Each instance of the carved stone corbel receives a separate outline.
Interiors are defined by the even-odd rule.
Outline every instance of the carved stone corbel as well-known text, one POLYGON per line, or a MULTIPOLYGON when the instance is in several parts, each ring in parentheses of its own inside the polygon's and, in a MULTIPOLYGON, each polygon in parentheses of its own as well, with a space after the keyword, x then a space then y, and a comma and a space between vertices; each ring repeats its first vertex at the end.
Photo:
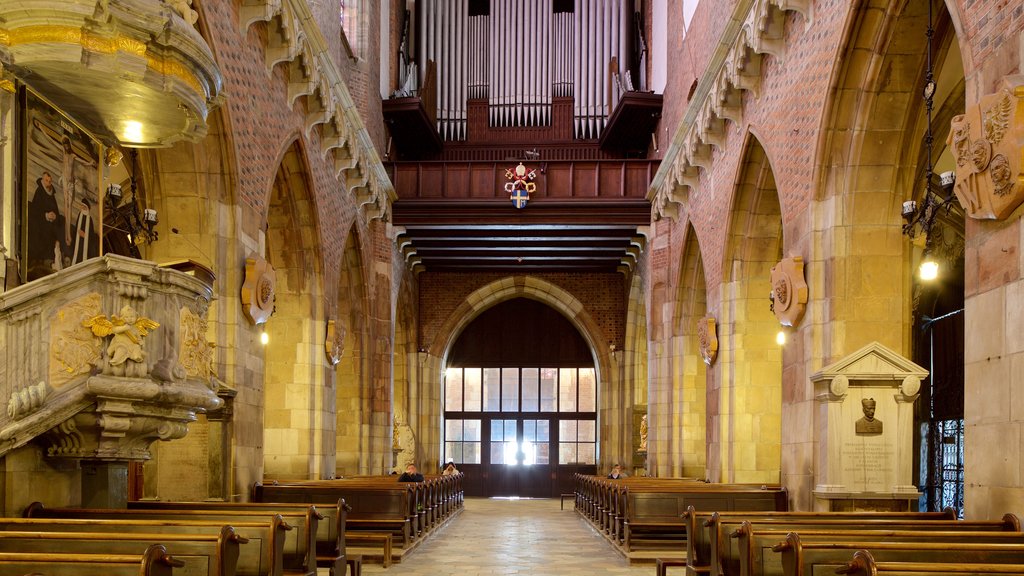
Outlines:
POLYGON ((266 322, 274 312, 274 308, 276 284, 276 274, 272 266, 263 257, 253 256, 246 259, 245 270, 245 278, 241 292, 241 297, 244 313, 254 324, 258 325, 266 322))
POLYGON ((719 345, 717 335, 717 322, 715 318, 709 315, 702 318, 697 322, 697 335, 700 354, 704 361, 709 366, 713 364, 716 358, 719 345))
POLYGON ((772 310, 782 325, 787 326, 795 326, 800 320, 805 310, 808 297, 808 287, 804 279, 803 260, 799 255, 782 260, 771 269, 771 287, 772 310))

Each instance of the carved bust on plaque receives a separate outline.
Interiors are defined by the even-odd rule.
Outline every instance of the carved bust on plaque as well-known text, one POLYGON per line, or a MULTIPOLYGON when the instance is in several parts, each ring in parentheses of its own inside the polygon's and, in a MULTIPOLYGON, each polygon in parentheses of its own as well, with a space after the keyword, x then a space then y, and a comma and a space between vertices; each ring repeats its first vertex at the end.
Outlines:
POLYGON ((856 421, 855 426, 856 434, 881 434, 883 430, 883 426, 882 422, 874 417, 876 408, 876 401, 872 398, 864 398, 862 402, 863 417, 856 421))

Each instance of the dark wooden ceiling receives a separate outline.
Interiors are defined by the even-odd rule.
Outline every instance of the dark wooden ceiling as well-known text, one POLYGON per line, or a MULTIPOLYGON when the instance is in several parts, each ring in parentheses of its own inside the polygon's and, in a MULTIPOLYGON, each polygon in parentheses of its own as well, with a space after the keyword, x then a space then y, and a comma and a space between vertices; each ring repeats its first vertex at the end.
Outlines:
POLYGON ((644 201, 597 202, 577 201, 550 202, 534 201, 521 211, 514 208, 509 201, 441 202, 399 201, 394 204, 393 224, 404 228, 398 239, 400 247, 411 263, 422 265, 430 271, 537 273, 542 272, 610 272, 631 270, 643 246, 643 239, 637 227, 649 223, 650 206, 644 201))
POLYGON ((646 161, 534 162, 537 189, 524 209, 515 208, 504 190, 506 168, 516 166, 516 161, 502 163, 486 162, 402 162, 389 166, 398 197, 393 206, 392 224, 401 228, 397 241, 408 262, 428 271, 533 273, 544 272, 611 272, 632 270, 643 246, 643 228, 650 223, 650 205, 645 198, 647 185, 657 163, 646 161))

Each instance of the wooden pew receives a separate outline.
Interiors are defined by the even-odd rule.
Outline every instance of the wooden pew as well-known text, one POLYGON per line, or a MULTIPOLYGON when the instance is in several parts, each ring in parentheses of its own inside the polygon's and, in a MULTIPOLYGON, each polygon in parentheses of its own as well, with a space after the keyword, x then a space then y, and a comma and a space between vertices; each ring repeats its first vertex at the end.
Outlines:
POLYGON ((172 534, 127 532, 114 536, 108 533, 78 532, 0 531, 0 552, 12 552, 52 554, 56 553, 126 555, 137 554, 153 543, 164 544, 179 562, 187 574, 198 576, 235 576, 239 555, 239 545, 248 542, 246 538, 238 536, 231 526, 222 526, 219 534, 172 534))
POLYGON ((745 519, 754 522, 780 522, 813 523, 819 520, 828 520, 832 522, 840 522, 866 518, 875 520, 888 519, 912 522, 924 520, 956 520, 956 513, 951 510, 938 513, 895 512, 891 513, 879 512, 805 512, 751 511, 734 512, 700 511, 688 506, 682 518, 687 529, 686 554, 689 573, 694 574, 711 572, 712 547, 714 542, 715 550, 724 547, 724 541, 730 534, 720 529, 721 523, 731 523, 730 530, 737 528, 745 519))
MULTIPOLYGON (((395 535, 402 538, 403 546, 442 523, 462 509, 463 500, 462 473, 448 476, 428 475, 422 483, 399 483, 396 476, 362 476, 331 480, 267 481, 253 485, 252 500, 262 502, 281 501, 280 497, 273 497, 271 487, 300 486, 333 492, 335 497, 344 497, 353 508, 351 529, 362 529, 377 530, 384 527, 380 525, 382 511, 393 520, 397 518, 397 510, 384 509, 382 502, 356 502, 365 499, 372 500, 379 497, 376 493, 382 491, 405 490, 409 492, 406 516, 409 523, 409 539, 405 538, 397 529, 395 535)), ((287 500, 315 502, 320 500, 287 500)), ((390 503, 394 508, 398 504, 390 503)))
MULTIPOLYGON (((224 526, 224 522, 194 520, 182 521, 100 519, 0 518, 0 531, 81 532, 101 533, 115 535, 133 533, 162 534, 219 534, 224 526)), ((236 573, 240 576, 285 576, 283 564, 285 535, 290 528, 278 514, 268 521, 234 522, 232 526, 240 536, 249 541, 240 547, 236 573)))
POLYGON ((686 537, 685 524, 681 516, 690 505, 697 510, 760 511, 785 510, 788 505, 788 497, 784 488, 754 488, 742 486, 701 484, 697 485, 682 485, 672 488, 663 487, 640 490, 630 487, 626 497, 625 511, 622 519, 623 544, 627 553, 633 549, 635 538, 641 534, 652 534, 669 535, 671 543, 682 547, 686 537))
POLYGON ((382 549, 382 557, 383 567, 386 568, 391 565, 393 550, 393 534, 389 532, 352 531, 346 533, 345 538, 347 543, 352 544, 369 544, 373 546, 380 546, 382 549))
POLYGON ((182 563, 171 556, 163 545, 152 544, 142 554, 64 554, 21 552, 0 552, 0 575, 42 573, 48 576, 172 576, 172 568, 183 567, 182 563))
MULTIPOLYGON (((911 543, 935 543, 1024 544, 1024 532, 995 531, 952 530, 947 527, 931 530, 927 522, 923 522, 913 530, 859 530, 855 529, 839 530, 809 530, 800 529, 799 534, 802 544, 839 542, 848 543, 896 542, 911 543)), ((777 576, 782 574, 781 556, 772 549, 787 538, 788 533, 781 530, 756 530, 746 521, 737 532, 737 540, 739 544, 738 558, 725 558, 722 564, 726 574, 739 574, 743 576, 777 576)))
POLYGON ((240 522, 268 521, 279 516, 286 530, 283 544, 282 569, 285 574, 309 576, 316 576, 316 536, 320 515, 314 506, 304 510, 282 513, 273 513, 269 511, 191 510, 88 509, 82 508, 47 508, 35 501, 24 512, 25 518, 113 519, 159 520, 177 522, 188 522, 194 520, 219 522, 223 524, 233 524, 240 522))
POLYGON ((932 574, 982 575, 997 574, 1024 574, 1024 564, 982 564, 944 563, 876 562, 868 550, 858 550, 851 561, 844 567, 837 570, 837 574, 846 574, 854 576, 924 576, 932 574))
MULTIPOLYGON (((171 502, 147 500, 128 502, 129 509, 163 511, 167 510, 246 511, 258 511, 267 514, 281 513, 286 514, 306 514, 312 506, 318 516, 317 528, 315 537, 317 566, 331 569, 332 573, 343 574, 346 561, 345 554, 345 503, 341 499, 333 505, 319 504, 315 506, 307 504, 273 503, 207 502, 171 502)), ((390 565, 390 558, 386 558, 386 566, 390 565)))
POLYGON ((857 550, 868 550, 876 561, 883 562, 902 562, 956 564, 1019 564, 1024 555, 1024 544, 921 543, 889 542, 859 543, 802 543, 797 533, 789 533, 785 541, 775 547, 782 555, 783 574, 787 576, 812 576, 816 574, 834 573, 840 569, 846 568, 851 557, 857 550))
POLYGON ((398 536, 403 548, 410 546, 415 533, 413 526, 418 523, 414 487, 409 485, 368 485, 344 483, 346 481, 334 481, 334 484, 264 484, 257 482, 253 489, 253 500, 257 502, 312 503, 324 503, 337 502, 340 497, 352 508, 346 518, 346 531, 367 530, 373 531, 388 530, 398 536))

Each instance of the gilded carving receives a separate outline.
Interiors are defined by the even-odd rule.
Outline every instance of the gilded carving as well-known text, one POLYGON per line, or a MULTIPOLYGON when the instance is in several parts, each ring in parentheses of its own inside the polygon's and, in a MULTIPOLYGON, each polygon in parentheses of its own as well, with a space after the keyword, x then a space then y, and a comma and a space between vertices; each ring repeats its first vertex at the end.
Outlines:
POLYGON ((56 390, 76 377, 88 374, 100 364, 102 353, 102 340, 93 334, 83 323, 100 313, 101 297, 99 293, 90 293, 69 303, 57 310, 50 320, 50 330, 52 341, 50 348, 49 371, 49 385, 56 390))
POLYGON ((274 312, 274 306, 276 283, 276 274, 272 266, 263 258, 257 256, 246 259, 245 272, 245 278, 241 292, 241 297, 244 313, 255 324, 261 324, 266 322, 274 312))
POLYGON ((116 376, 135 377, 147 376, 146 354, 143 348, 143 341, 150 331, 159 327, 159 323, 144 317, 140 317, 131 305, 124 305, 118 315, 107 316, 99 314, 83 322, 83 326, 90 328, 93 334, 101 338, 111 337, 106 350, 104 373, 116 376))
POLYGON ((207 340, 208 322, 205 316, 206 308, 205 300, 202 300, 201 308, 199 314, 186 307, 182 308, 179 315, 179 332, 181 336, 181 346, 179 356, 179 363, 185 369, 187 376, 207 380, 215 376, 214 359, 215 344, 207 340))
POLYGON ((711 365, 716 358, 719 345, 717 337, 717 326, 716 319, 711 316, 707 316, 698 320, 697 327, 697 335, 700 354, 706 364, 711 365))
POLYGON ((977 104, 968 107, 965 114, 952 118, 949 142, 956 161, 956 181, 954 192, 968 215, 976 219, 1006 219, 1024 200, 1024 168, 1021 164, 1024 115, 1024 86, 1014 86, 1008 76, 1001 91, 981 97, 977 104))
POLYGON ((771 269, 771 290, 772 310, 783 326, 794 326, 799 322, 805 310, 808 297, 808 288, 804 278, 803 262, 802 257, 796 256, 784 259, 771 269))
POLYGON ((340 362, 344 352, 344 345, 346 334, 346 328, 342 325, 338 325, 336 320, 332 319, 327 321, 327 332, 325 342, 326 353, 328 360, 333 367, 340 362))

